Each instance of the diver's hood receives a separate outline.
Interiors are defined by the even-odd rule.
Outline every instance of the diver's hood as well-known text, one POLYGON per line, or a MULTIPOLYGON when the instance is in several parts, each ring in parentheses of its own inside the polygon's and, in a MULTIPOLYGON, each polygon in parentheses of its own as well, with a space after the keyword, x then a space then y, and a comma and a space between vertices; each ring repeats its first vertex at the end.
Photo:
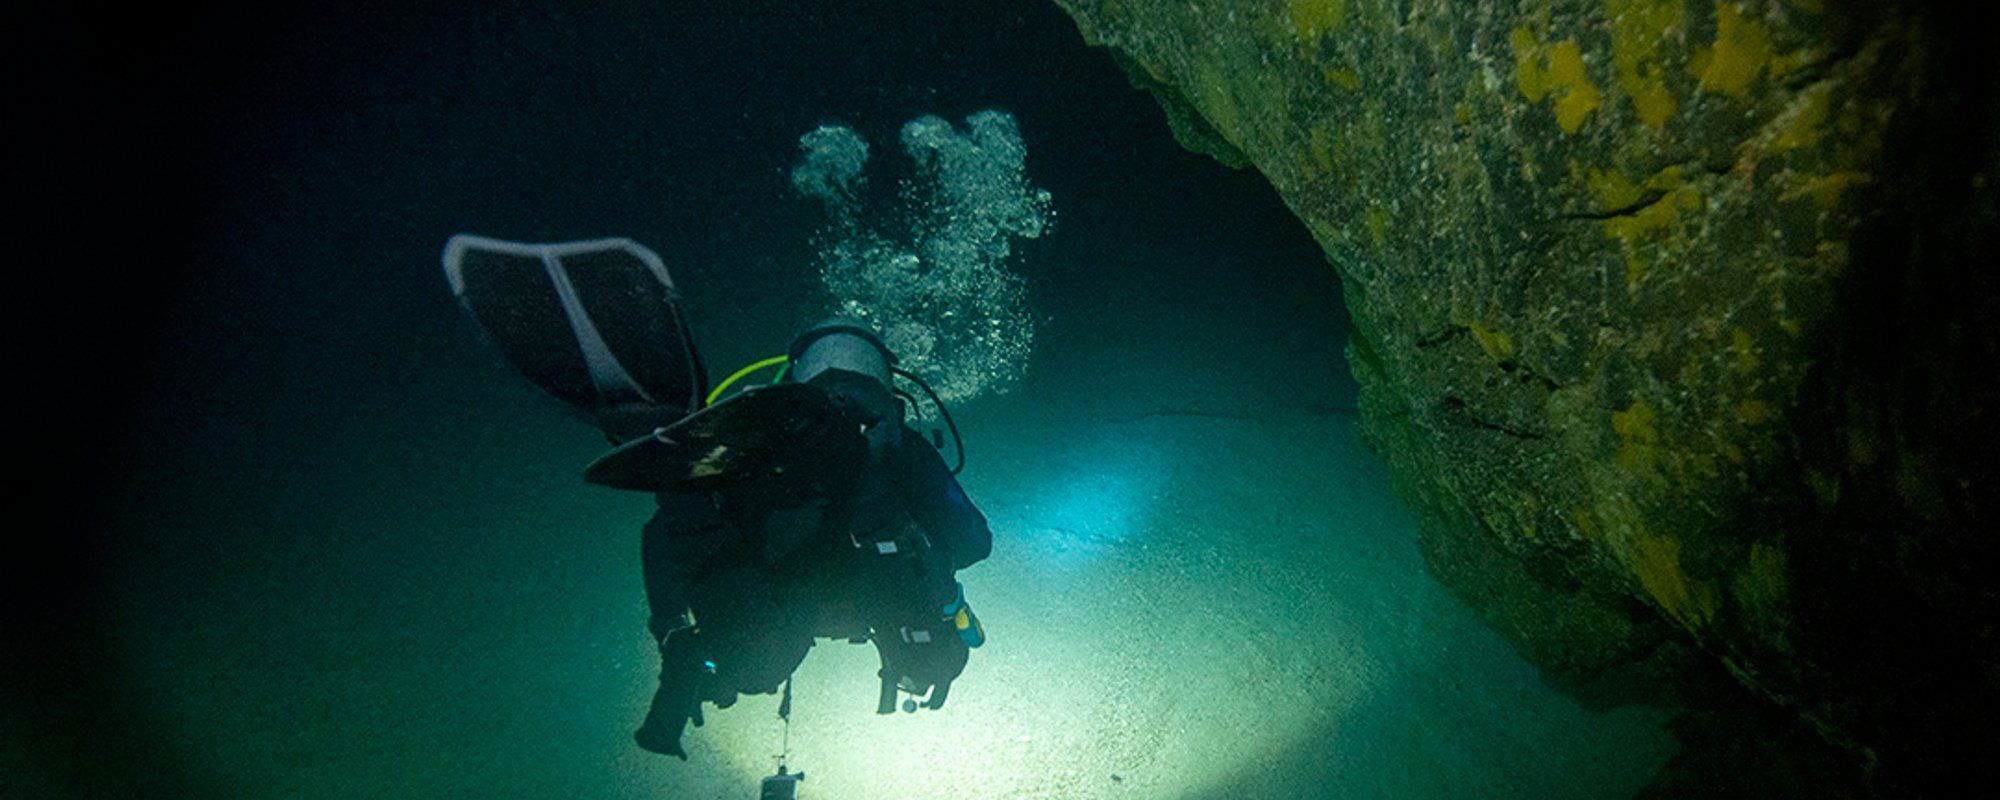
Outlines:
POLYGON ((872 377, 886 387, 893 386, 891 368, 896 362, 895 357, 868 324, 856 318, 837 316, 826 319, 807 329, 794 339, 788 351, 792 362, 791 379, 806 384, 828 369, 839 369, 872 377))

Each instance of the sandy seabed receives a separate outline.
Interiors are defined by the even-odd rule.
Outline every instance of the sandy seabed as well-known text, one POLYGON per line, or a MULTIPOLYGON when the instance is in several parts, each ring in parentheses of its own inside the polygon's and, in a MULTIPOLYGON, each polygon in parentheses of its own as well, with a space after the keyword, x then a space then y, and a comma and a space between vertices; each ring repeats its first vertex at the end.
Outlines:
MULTIPOLYGON (((873 649, 834 641, 817 645, 796 677, 790 765, 807 773, 801 798, 1276 798, 1624 797, 1642 785, 1673 749, 1657 711, 1588 712, 1547 688, 1504 642, 1423 572, 1412 520, 1390 495, 1378 461, 1358 444, 1349 415, 1276 412, 1264 417, 1154 412, 1050 426, 1024 410, 980 420, 982 457, 965 482, 995 523, 995 555, 961 575, 990 635, 942 710, 875 716, 873 649)), ((637 789, 666 786, 652 797, 752 797, 758 775, 771 773, 782 732, 773 696, 758 696, 709 715, 709 725, 688 735, 693 761, 685 764, 635 754, 619 759, 637 789)))

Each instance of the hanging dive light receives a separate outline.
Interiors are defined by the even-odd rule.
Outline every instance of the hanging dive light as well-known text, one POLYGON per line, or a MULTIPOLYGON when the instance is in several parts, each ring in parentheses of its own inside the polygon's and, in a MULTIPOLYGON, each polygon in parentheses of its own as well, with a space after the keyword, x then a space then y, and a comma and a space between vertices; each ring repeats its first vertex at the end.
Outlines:
POLYGON ((796 800, 797 784, 805 779, 805 772, 790 772, 788 768, 789 746, 789 728, 792 703, 792 678, 787 676, 777 715, 784 721, 784 736, 776 773, 763 779, 760 788, 760 800, 796 800))
POLYGON ((796 800, 797 785, 805 779, 804 771, 795 773, 789 772, 785 766, 780 765, 776 774, 764 778, 761 783, 760 800, 796 800))

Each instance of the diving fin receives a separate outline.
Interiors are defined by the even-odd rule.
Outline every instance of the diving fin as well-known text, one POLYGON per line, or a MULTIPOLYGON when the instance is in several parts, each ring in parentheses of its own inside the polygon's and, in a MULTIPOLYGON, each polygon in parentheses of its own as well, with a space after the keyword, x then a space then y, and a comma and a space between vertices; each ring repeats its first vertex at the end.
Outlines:
POLYGON ((614 441, 627 441, 677 420, 700 408, 708 380, 679 307, 680 296, 658 254, 629 239, 615 238, 552 244, 526 244, 460 233, 447 241, 442 265, 455 295, 495 348, 528 379, 549 394, 592 417, 614 441))
POLYGON ((585 481, 613 488, 652 492, 713 490, 751 479, 776 479, 802 492, 808 484, 850 471, 866 458, 866 439, 848 423, 831 399, 817 387, 801 384, 778 384, 747 390, 681 420, 624 443, 593 462, 584 472, 585 481))

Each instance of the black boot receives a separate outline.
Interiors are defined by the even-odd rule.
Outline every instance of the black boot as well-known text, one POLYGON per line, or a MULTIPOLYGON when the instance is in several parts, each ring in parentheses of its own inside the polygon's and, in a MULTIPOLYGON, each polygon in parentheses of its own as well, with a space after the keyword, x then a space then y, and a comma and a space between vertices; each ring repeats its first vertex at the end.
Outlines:
POLYGON ((651 752, 687 760, 687 755, 681 744, 682 733, 691 716, 700 714, 698 708, 680 691, 671 690, 663 683, 655 693, 646 717, 633 737, 640 748, 651 752))

